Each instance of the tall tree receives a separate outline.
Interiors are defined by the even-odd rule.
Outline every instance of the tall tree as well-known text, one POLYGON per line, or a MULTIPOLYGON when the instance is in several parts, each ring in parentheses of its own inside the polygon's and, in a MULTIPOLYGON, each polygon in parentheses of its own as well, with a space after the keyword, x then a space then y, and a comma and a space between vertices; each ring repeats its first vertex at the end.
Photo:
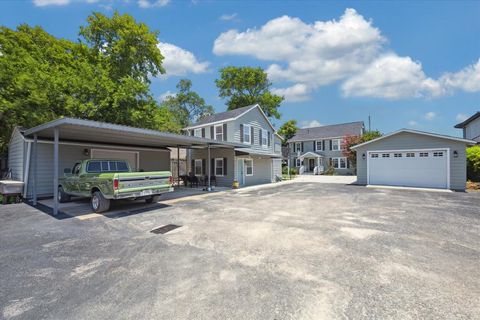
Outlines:
POLYGON ((287 140, 291 139, 296 133, 298 130, 297 121, 295 120, 288 120, 279 128, 278 133, 284 137, 284 140, 282 141, 282 145, 285 146, 287 145, 287 140))
POLYGON ((231 66, 220 69, 220 78, 215 81, 218 88, 220 97, 227 99, 228 110, 232 110, 254 104, 258 103, 267 116, 279 119, 280 115, 278 108, 284 99, 282 96, 275 95, 270 91, 271 83, 268 79, 266 72, 262 68, 244 67, 238 67, 231 66))
POLYGON ((183 128, 194 122, 204 117, 214 113, 213 107, 206 104, 204 99, 200 97, 197 93, 191 90, 192 84, 191 80, 183 79, 179 81, 176 87, 178 91, 175 95, 168 96, 162 103, 161 105, 169 109, 183 128))

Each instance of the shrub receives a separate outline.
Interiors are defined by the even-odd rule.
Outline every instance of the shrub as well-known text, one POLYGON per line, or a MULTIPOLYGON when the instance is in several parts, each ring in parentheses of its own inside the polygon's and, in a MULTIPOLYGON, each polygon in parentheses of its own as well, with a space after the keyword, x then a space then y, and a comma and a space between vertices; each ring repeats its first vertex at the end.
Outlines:
POLYGON ((477 145, 466 149, 467 165, 467 178, 473 181, 480 181, 480 145, 477 145))

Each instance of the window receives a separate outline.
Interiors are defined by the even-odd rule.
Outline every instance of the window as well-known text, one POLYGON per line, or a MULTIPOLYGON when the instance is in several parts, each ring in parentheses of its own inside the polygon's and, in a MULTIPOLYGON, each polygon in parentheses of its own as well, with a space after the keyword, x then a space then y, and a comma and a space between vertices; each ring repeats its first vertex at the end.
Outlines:
POLYGON ((100 173, 101 171, 101 163, 98 161, 90 161, 87 166, 87 172, 94 173, 100 173))
POLYGON ((301 151, 301 143, 296 143, 295 146, 295 151, 301 151))
POLYGON ((245 162, 246 172, 246 176, 253 176, 253 160, 251 159, 246 159, 245 162))
POLYGON ((274 145, 274 152, 281 152, 281 143, 276 141, 274 145))
POLYGON ((383 155, 382 153, 382 158, 389 158, 390 156, 390 154, 388 153, 384 153, 383 155))
POLYGON ((316 141, 316 151, 323 151, 323 148, 322 141, 316 141))
POLYGON ((296 160, 296 166, 299 167, 301 166, 301 159, 297 158, 295 158, 296 160))
POLYGON ((338 157, 336 158, 332 158, 332 166, 336 169, 346 169, 347 167, 347 158, 345 157, 338 157))
POLYGON ((87 165, 87 172, 91 173, 110 172, 130 172, 129 167, 126 161, 90 161, 87 165))
MULTIPOLYGON (((118 161, 114 163, 116 163, 116 171, 119 172, 128 172, 129 170, 127 163, 122 161, 118 161)), ((111 161, 110 163, 112 163, 111 161)))
POLYGON ((421 157, 428 157, 428 152, 420 152, 419 155, 421 157))
POLYGON ((223 176, 224 174, 224 162, 223 158, 216 158, 215 161, 215 176, 223 176))
POLYGON ((195 159, 195 166, 194 171, 195 175, 202 175, 202 159, 195 159))
POLYGON ((215 140, 222 141, 223 141, 223 125, 216 125, 215 128, 215 140))
POLYGON ((249 125, 243 125, 243 139, 244 143, 252 144, 251 133, 251 126, 249 125))
POLYGON ((406 157, 415 157, 415 153, 406 153, 406 157))
POLYGON ((402 157, 402 153, 394 153, 394 157, 397 158, 401 158, 402 157))
POLYGON ((443 157, 443 152, 434 152, 433 155, 435 157, 443 157))
POLYGON ((341 150, 341 139, 333 139, 332 142, 332 149, 333 151, 337 151, 341 150))
POLYGON ((197 137, 202 137, 202 128, 197 128, 199 129, 194 129, 194 136, 197 137))
POLYGON ((378 158, 378 154, 374 153, 372 155, 371 153, 371 158, 378 158))
POLYGON ((268 134, 267 130, 263 129, 261 129, 262 135, 262 140, 261 142, 262 146, 267 146, 268 144, 268 134))

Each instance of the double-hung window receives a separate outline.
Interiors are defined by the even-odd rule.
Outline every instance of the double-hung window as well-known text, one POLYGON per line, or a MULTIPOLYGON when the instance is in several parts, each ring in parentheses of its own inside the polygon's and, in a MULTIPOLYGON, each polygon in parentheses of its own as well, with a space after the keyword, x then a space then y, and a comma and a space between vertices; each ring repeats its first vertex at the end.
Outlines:
POLYGON ((196 128, 198 129, 194 129, 194 136, 197 137, 202 137, 202 128, 196 128))
POLYGON ((332 164, 333 168, 338 169, 346 169, 347 167, 347 158, 345 157, 338 157, 336 158, 332 158, 332 164))
POLYGON ((215 140, 222 141, 223 141, 223 126, 222 124, 220 125, 216 125, 215 128, 215 140))
POLYGON ((224 174, 224 159, 222 158, 216 158, 215 161, 215 176, 223 176, 224 174))
POLYGON ((247 176, 253 176, 253 160, 251 159, 245 159, 246 175, 247 176))
POLYGON ((295 150, 296 152, 301 151, 301 143, 295 143, 295 150))
POLYGON ((243 142, 249 144, 253 143, 252 142, 251 131, 251 126, 246 124, 244 124, 243 127, 243 142))
POLYGON ((337 151, 341 150, 341 141, 343 140, 339 139, 332 139, 332 151, 337 151))
POLYGON ((263 129, 261 129, 262 135, 262 139, 261 143, 264 147, 268 145, 268 134, 267 130, 263 129))
POLYGON ((323 151, 323 146, 322 141, 316 141, 316 151, 323 151))
POLYGON ((194 162, 195 166, 194 171, 195 175, 202 175, 202 159, 195 159, 195 164, 194 162))

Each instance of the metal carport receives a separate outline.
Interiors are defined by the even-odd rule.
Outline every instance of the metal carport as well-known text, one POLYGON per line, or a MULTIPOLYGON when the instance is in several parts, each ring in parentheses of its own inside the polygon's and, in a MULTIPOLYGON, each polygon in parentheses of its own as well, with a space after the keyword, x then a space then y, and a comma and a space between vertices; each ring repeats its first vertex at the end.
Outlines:
MULTIPOLYGON (((60 140, 71 143, 96 143, 108 145, 116 147, 133 147, 164 148, 170 147, 190 149, 208 149, 208 159, 210 159, 210 148, 224 148, 233 149, 246 147, 242 144, 212 140, 198 137, 175 134, 153 130, 101 122, 71 118, 61 118, 24 131, 24 136, 28 138, 33 138, 33 147, 32 154, 33 160, 32 175, 33 193, 33 204, 36 205, 37 201, 36 183, 37 181, 37 163, 38 139, 53 141, 53 190, 54 202, 53 213, 55 216, 58 212, 59 152, 59 146, 60 140)), ((208 186, 210 189, 210 173, 208 176, 208 186)), ((207 172, 211 172, 209 167, 207 172)))

